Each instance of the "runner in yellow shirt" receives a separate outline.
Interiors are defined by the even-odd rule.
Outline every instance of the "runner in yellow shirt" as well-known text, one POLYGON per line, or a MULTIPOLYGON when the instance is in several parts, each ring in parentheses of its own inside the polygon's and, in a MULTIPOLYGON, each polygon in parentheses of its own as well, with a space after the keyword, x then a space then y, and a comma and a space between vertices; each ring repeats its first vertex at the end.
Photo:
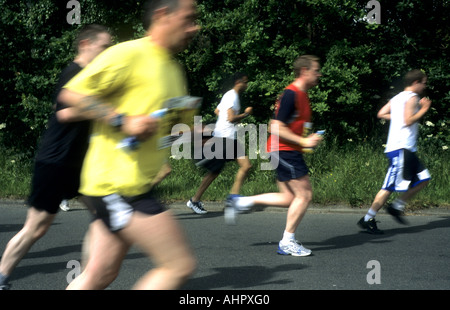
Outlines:
POLYGON ((150 21, 147 37, 119 44, 107 50, 94 62, 67 84, 60 96, 61 101, 78 108, 80 117, 95 120, 89 148, 83 166, 80 192, 85 195, 84 200, 96 219, 91 225, 90 257, 83 273, 69 284, 69 289, 105 289, 116 277, 123 259, 131 245, 138 245, 157 266, 150 271, 135 285, 135 289, 176 289, 191 275, 195 267, 195 260, 180 228, 170 212, 151 194, 151 184, 168 157, 168 149, 160 149, 157 144, 166 135, 170 134, 171 124, 163 117, 159 119, 148 117, 151 113, 161 109, 169 99, 186 95, 186 85, 182 69, 171 56, 184 49, 199 27, 195 24, 196 8, 193 0, 158 0, 147 3, 145 18, 150 21), (116 146, 128 136, 135 136, 141 142, 138 149, 129 152, 116 146))

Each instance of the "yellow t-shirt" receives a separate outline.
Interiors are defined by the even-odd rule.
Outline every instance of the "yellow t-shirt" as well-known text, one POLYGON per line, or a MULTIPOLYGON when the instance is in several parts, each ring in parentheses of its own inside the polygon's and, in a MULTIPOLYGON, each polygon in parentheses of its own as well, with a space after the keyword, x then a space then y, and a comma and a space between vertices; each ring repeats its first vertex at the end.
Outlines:
MULTIPOLYGON (((98 56, 64 87, 75 92, 91 96, 98 96, 104 101, 112 105, 118 113, 124 113, 128 115, 136 115, 149 114, 162 108, 165 101, 171 98, 186 95, 186 84, 184 75, 179 65, 170 55, 168 51, 152 43, 150 37, 143 38, 118 44, 106 50, 98 56)), ((162 117, 158 132, 146 141, 141 143, 137 150, 127 152, 116 147, 126 136, 104 122, 94 121, 92 134, 88 151, 85 158, 81 175, 80 193, 90 196, 104 196, 115 193, 125 196, 134 196, 148 192, 151 188, 151 182, 167 159, 170 149, 159 150, 157 144, 160 138, 170 133, 171 126, 166 125, 162 117)))

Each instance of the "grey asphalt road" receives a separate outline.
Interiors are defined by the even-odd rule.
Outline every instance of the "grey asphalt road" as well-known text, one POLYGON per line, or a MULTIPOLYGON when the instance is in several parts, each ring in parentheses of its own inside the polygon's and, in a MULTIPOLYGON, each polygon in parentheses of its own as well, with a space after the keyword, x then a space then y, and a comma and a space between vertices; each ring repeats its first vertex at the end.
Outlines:
MULTIPOLYGON (((350 209, 335 207, 314 207, 309 210, 297 233, 297 239, 314 253, 308 257, 283 256, 276 254, 277 246, 283 232, 286 212, 280 209, 267 209, 239 216, 236 226, 228 226, 224 224, 222 205, 209 204, 210 213, 198 216, 182 204, 175 204, 170 207, 184 228, 198 260, 198 270, 183 289, 190 290, 334 290, 450 290, 450 213, 446 210, 435 210, 408 215, 409 226, 397 224, 389 215, 382 212, 377 216, 379 228, 384 230, 384 235, 371 235, 360 230, 355 223, 365 214, 365 209, 350 209)), ((63 290, 73 275, 80 259, 82 239, 89 224, 90 216, 85 209, 76 206, 70 212, 60 212, 47 235, 34 245, 15 270, 11 278, 12 290, 63 290)), ((23 226, 27 209, 20 201, 0 201, 0 250, 2 254, 8 240, 23 226)), ((108 289, 115 290, 129 290, 135 281, 153 266, 151 262, 136 249, 132 249, 123 263, 120 275, 108 289)))

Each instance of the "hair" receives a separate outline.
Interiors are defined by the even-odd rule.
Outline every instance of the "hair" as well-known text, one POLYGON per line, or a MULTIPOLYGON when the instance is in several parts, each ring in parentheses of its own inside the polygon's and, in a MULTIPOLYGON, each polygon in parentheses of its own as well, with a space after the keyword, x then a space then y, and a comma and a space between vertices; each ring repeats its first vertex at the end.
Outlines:
POLYGON ((83 40, 89 40, 93 41, 97 40, 97 38, 98 34, 103 33, 110 33, 110 30, 106 27, 102 25, 94 24, 90 24, 85 26, 80 29, 74 42, 74 48, 77 52, 79 44, 83 40))
POLYGON ((244 72, 237 72, 232 76, 231 80, 232 78, 233 87, 236 83, 236 82, 244 78, 244 77, 248 77, 248 74, 244 72))
POLYGON ((311 67, 313 62, 318 62, 320 61, 319 57, 318 57, 314 55, 303 55, 299 57, 294 61, 293 68, 294 74, 296 78, 300 77, 301 73, 301 69, 306 67, 308 69, 312 68, 311 67))
POLYGON ((403 80, 404 82, 404 86, 406 87, 411 86, 414 82, 418 81, 420 82, 425 78, 427 77, 425 73, 417 68, 406 73, 403 80))
POLYGON ((152 23, 152 21, 153 13, 160 8, 167 7, 171 13, 179 7, 179 0, 148 0, 144 5, 143 13, 142 18, 143 26, 145 30, 148 30, 152 23))

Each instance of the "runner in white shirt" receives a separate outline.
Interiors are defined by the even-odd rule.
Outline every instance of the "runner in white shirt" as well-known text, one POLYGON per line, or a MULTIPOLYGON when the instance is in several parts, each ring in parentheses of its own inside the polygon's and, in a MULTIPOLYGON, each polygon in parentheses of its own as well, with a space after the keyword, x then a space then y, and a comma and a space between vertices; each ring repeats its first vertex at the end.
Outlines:
POLYGON ((232 113, 236 115, 240 114, 240 103, 239 96, 236 90, 234 88, 230 90, 223 96, 221 101, 217 108, 218 112, 218 118, 214 132, 214 137, 219 137, 231 139, 236 139, 236 134, 235 123, 229 121, 229 109, 232 109, 232 113))
POLYGON ((358 223, 361 228, 366 229, 369 233, 378 234, 383 233, 377 227, 374 217, 394 191, 403 192, 395 201, 387 206, 387 210, 399 223, 407 224, 403 216, 406 203, 409 200, 429 183, 430 177, 429 171, 425 168, 416 155, 417 148, 418 126, 418 122, 426 113, 430 109, 431 102, 427 97, 420 100, 419 96, 426 88, 427 77, 421 70, 412 70, 405 75, 404 81, 406 86, 404 91, 392 98, 386 105, 382 107, 377 116, 383 119, 390 120, 390 125, 388 139, 385 152, 389 160, 390 165, 381 190, 377 194, 368 212, 358 223))
POLYGON ((208 148, 214 148, 214 152, 217 156, 212 159, 204 158, 196 165, 206 168, 208 171, 194 196, 187 202, 187 206, 193 210, 196 214, 203 214, 207 213, 200 199, 205 191, 221 172, 226 162, 227 161, 236 160, 240 167, 236 175, 234 183, 228 196, 227 201, 239 194, 242 185, 251 167, 250 159, 245 154, 245 148, 236 140, 236 124, 253 112, 251 107, 247 107, 244 113, 240 113, 240 104, 239 95, 247 89, 248 77, 245 73, 238 72, 233 77, 233 88, 225 93, 215 111, 218 116, 214 131, 214 137, 204 144, 208 148))

